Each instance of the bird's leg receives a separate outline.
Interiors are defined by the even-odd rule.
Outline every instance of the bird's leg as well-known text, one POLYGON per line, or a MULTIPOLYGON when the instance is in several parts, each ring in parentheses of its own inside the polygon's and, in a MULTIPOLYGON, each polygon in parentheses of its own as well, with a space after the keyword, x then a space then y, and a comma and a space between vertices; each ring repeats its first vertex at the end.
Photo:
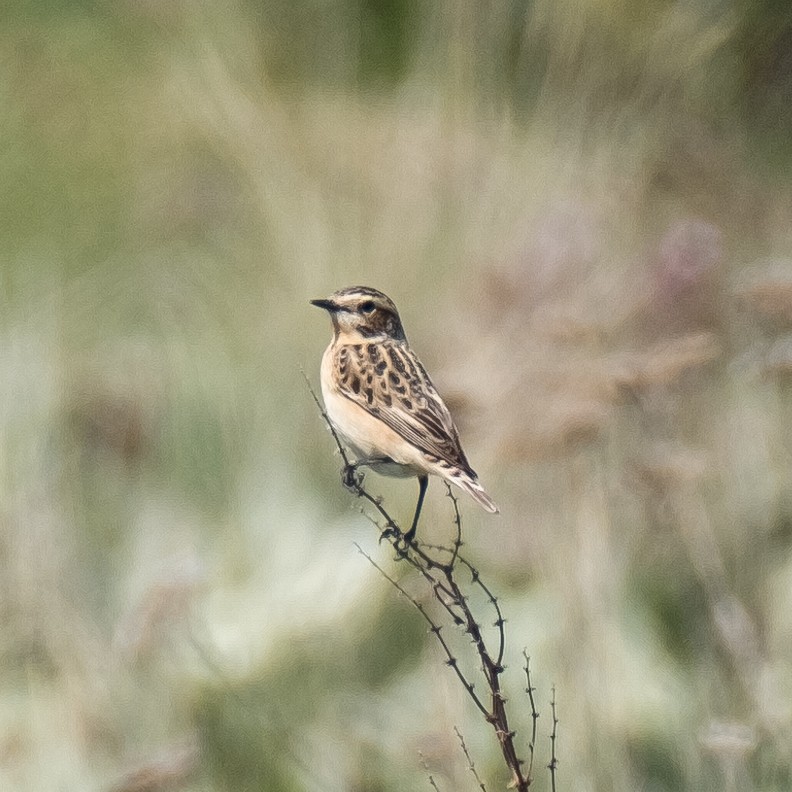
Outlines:
POLYGON ((428 475, 423 475, 418 477, 419 487, 419 494, 415 512, 411 528, 404 536, 404 540, 407 545, 412 544, 416 531, 418 522, 428 483, 428 475))
POLYGON ((358 486, 362 485, 362 474, 358 478, 358 469, 364 467, 390 462, 393 461, 386 457, 374 458, 359 460, 355 462, 345 465, 342 471, 342 480, 343 484, 346 488, 354 490, 358 486))

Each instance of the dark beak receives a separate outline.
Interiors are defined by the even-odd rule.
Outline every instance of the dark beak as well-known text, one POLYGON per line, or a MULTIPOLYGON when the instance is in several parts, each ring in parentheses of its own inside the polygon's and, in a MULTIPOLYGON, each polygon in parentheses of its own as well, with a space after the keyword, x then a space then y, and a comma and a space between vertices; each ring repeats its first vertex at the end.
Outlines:
POLYGON ((336 311, 338 307, 332 300, 328 299, 315 299, 310 301, 310 303, 315 306, 326 310, 331 312, 336 311))

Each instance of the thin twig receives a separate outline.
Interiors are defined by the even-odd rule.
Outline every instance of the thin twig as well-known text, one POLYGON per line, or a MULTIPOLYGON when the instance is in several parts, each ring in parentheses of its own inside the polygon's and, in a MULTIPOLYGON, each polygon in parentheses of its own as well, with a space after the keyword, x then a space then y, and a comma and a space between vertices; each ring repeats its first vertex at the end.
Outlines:
MULTIPOLYGON (((467 568, 471 575, 471 582, 483 591, 487 599, 494 609, 496 614, 496 619, 492 625, 498 629, 499 637, 499 644, 496 665, 502 666, 505 650, 505 621, 497 598, 481 579, 478 569, 458 553, 463 542, 457 540, 451 549, 445 546, 426 543, 421 543, 420 547, 449 554, 451 554, 451 561, 444 564, 438 564, 439 568, 444 571, 448 568, 452 569, 457 561, 467 568)), ((452 593, 445 587, 441 586, 443 593, 453 597, 452 593)), ((423 575, 424 569, 413 564, 423 575)), ((457 519, 459 519, 459 512, 456 510, 457 519)), ((456 499, 454 500, 456 509, 456 499)))
POLYGON ((305 380, 308 389, 322 416, 332 435, 346 467, 350 464, 347 456, 346 451, 341 442, 337 432, 328 415, 317 395, 308 377, 302 368, 300 370, 302 375, 305 380))
POLYGON ((466 758, 468 764, 468 768, 473 775, 482 792, 487 792, 486 787, 479 775, 467 747, 464 739, 458 727, 454 726, 454 729, 460 742, 462 750, 466 758))
POLYGON ((556 792, 556 771, 558 763, 556 755, 556 751, 557 729, 558 721, 556 713, 556 696, 555 685, 552 689, 551 705, 552 725, 552 731, 550 736, 551 748, 551 759, 548 765, 550 771, 551 785, 551 792, 556 792))
POLYGON ((425 757, 420 751, 419 754, 424 769, 427 773, 428 779, 430 785, 436 792, 440 792, 439 788, 436 783, 429 769, 429 767, 425 757))
POLYGON ((456 534, 453 546, 453 550, 449 564, 453 567, 458 557, 459 551, 463 544, 461 536, 461 517, 458 504, 458 500, 452 489, 450 484, 446 482, 447 492, 448 496, 452 502, 454 514, 454 522, 456 529, 456 534))
POLYGON ((522 763, 517 754, 514 742, 515 733, 509 727, 506 709, 506 699, 502 692, 500 681, 500 676, 504 670, 503 664, 494 662, 485 642, 481 629, 474 617, 465 598, 452 574, 452 569, 446 573, 448 582, 458 599, 459 604, 465 613, 466 630, 474 644, 481 660, 483 672, 490 690, 492 710, 489 714, 488 719, 495 731, 501 747, 502 754, 507 765, 511 769, 513 776, 513 786, 521 792, 527 792, 529 784, 522 771, 522 763))
POLYGON ((437 624, 429 614, 425 607, 379 565, 355 542, 356 549, 380 572, 380 574, 390 583, 417 609, 430 626, 430 632, 434 634, 441 645, 447 657, 446 664, 453 669, 473 701, 485 717, 489 716, 487 709, 476 693, 473 684, 467 680, 459 667, 458 663, 442 633, 442 626, 437 624))
POLYGON ((485 584, 481 579, 478 569, 474 567, 464 558, 459 556, 459 561, 470 570, 472 582, 480 588, 485 594, 496 613, 496 619, 493 625, 498 629, 499 637, 499 647, 497 656, 496 665, 502 668, 505 649, 505 631, 504 627, 505 623, 497 598, 485 584))
POLYGON ((539 717, 539 713, 536 708, 534 693, 535 689, 532 685, 530 674, 530 660, 526 650, 524 648, 523 653, 525 661, 524 669, 526 677, 526 691, 530 705, 532 721, 532 727, 531 736, 529 744, 529 762, 526 776, 530 782, 532 779, 533 766, 537 734, 537 722, 539 717))

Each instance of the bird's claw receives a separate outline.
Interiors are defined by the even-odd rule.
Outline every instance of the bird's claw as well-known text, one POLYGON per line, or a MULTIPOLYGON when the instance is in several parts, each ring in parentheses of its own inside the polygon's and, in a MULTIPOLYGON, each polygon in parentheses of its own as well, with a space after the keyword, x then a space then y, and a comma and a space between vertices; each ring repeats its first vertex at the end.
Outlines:
POLYGON ((362 485, 363 481, 363 474, 355 464, 347 464, 342 471, 342 484, 348 489, 354 491, 362 485))
POLYGON ((381 532, 379 540, 380 544, 384 540, 396 539, 396 544, 401 539, 402 535, 400 531, 395 524, 389 523, 387 527, 381 532))
POLYGON ((403 533, 395 524, 391 523, 381 532, 379 541, 387 540, 391 542, 396 552, 400 558, 406 557, 409 549, 414 546, 414 532, 403 533))

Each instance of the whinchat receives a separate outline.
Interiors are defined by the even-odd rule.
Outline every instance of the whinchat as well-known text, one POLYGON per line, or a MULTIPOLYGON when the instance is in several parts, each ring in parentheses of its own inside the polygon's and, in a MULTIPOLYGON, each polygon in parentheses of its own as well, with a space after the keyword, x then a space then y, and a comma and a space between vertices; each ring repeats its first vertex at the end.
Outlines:
POLYGON ((326 299, 311 300, 311 304, 329 311, 333 326, 333 337, 322 358, 321 387, 327 414, 337 433, 357 457, 354 468, 365 466, 385 475, 418 477, 419 495, 411 528, 403 537, 410 543, 414 537, 430 474, 436 475, 466 491, 487 511, 496 513, 498 508, 480 484, 461 447, 457 429, 448 409, 437 392, 424 368, 408 343, 395 304, 385 294, 372 288, 355 286, 339 290, 326 299))

